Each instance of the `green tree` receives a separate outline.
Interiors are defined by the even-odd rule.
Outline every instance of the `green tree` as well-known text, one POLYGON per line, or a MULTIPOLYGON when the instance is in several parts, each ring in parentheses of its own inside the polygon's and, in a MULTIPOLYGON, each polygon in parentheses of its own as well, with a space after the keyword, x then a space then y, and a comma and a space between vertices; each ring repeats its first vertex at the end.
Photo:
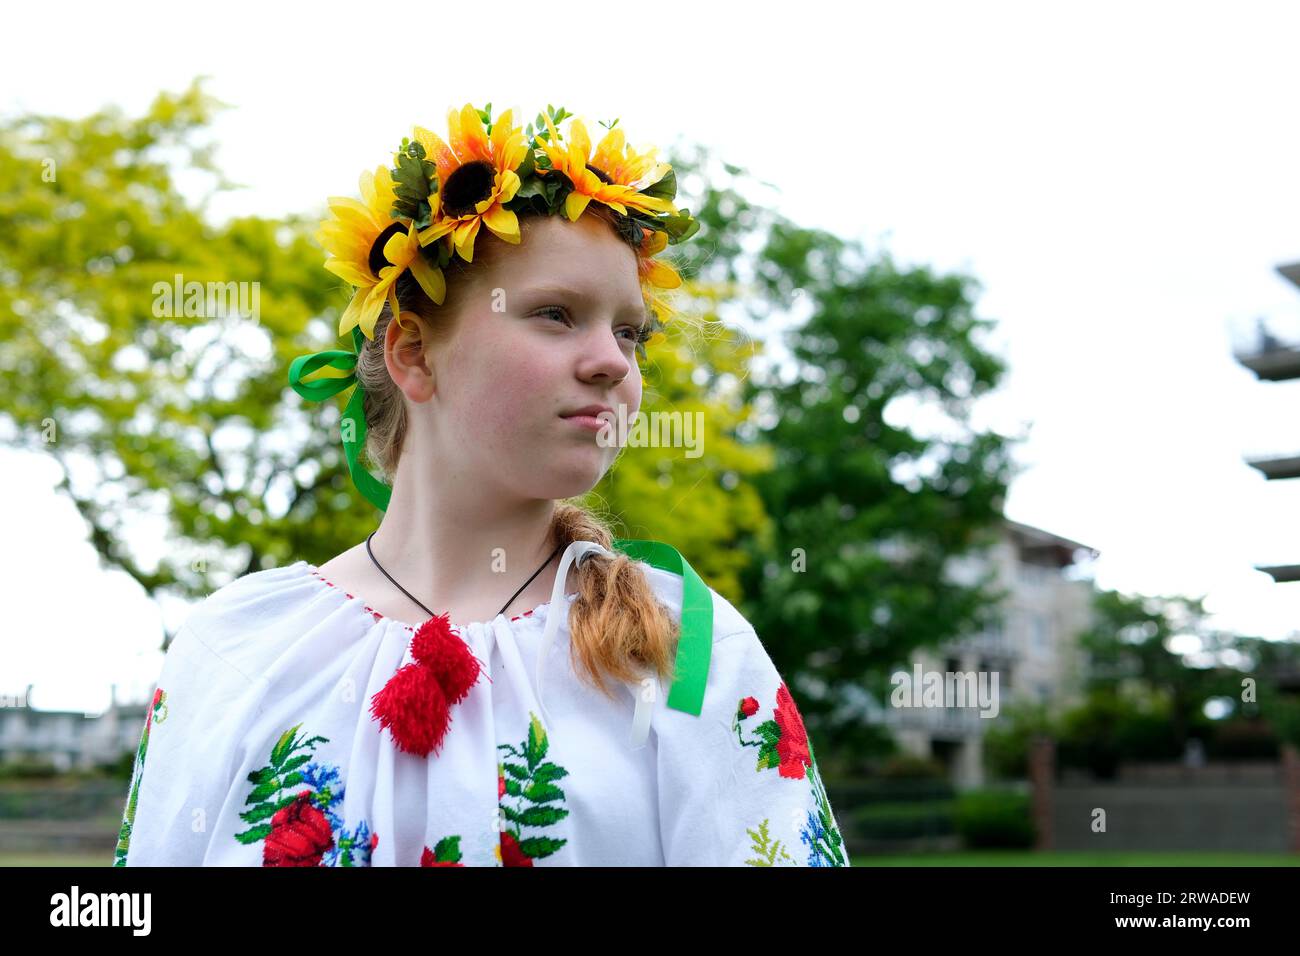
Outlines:
POLYGON ((217 227, 203 215, 207 198, 230 185, 217 172, 201 134, 220 105, 195 84, 181 94, 161 94, 141 117, 129 117, 112 108, 81 119, 25 115, 0 124, 0 321, 0 411, 13 423, 14 445, 47 453, 63 470, 60 489, 77 506, 104 566, 124 569, 152 595, 163 588, 194 596, 212 590, 209 563, 215 576, 258 569, 297 553, 302 542, 322 530, 313 494, 331 486, 341 469, 324 455, 327 438, 305 446, 285 440, 296 430, 282 402, 286 366, 308 321, 325 310, 330 290, 319 278, 319 257, 303 221, 239 218, 217 227), (146 516, 162 514, 169 524, 170 547, 155 566, 140 560, 123 533, 146 516), (202 287, 187 316, 185 302, 160 301, 159 285, 173 286, 177 275, 202 287), (207 174, 209 195, 193 199, 177 188, 178 175, 207 174), (226 283, 248 283, 241 316, 237 288, 226 283))
POLYGON ((901 269, 886 255, 872 258, 857 243, 796 225, 749 198, 758 188, 744 170, 699 154, 680 164, 683 185, 696 174, 711 184, 697 212, 706 241, 694 250, 697 280, 729 289, 732 301, 760 329, 797 311, 808 315, 786 335, 787 356, 774 356, 770 342, 764 358, 784 359, 745 380, 745 392, 756 413, 740 433, 749 441, 771 446, 774 466, 754 479, 771 524, 735 544, 746 552, 744 609, 784 674, 803 677, 803 713, 828 748, 864 755, 889 749, 885 735, 850 704, 864 690, 887 702, 889 673, 915 650, 982 628, 999 596, 991 587, 992 572, 976 583, 957 583, 944 573, 950 561, 994 542, 1010 473, 1009 438, 969 427, 970 403, 997 385, 1005 368, 977 339, 992 323, 973 316, 974 281, 960 275, 936 275, 926 267, 901 269), (953 437, 926 436, 886 410, 910 400, 930 402, 955 426, 953 437))
POLYGON ((1198 637, 1204 648, 1212 640, 1203 598, 1137 596, 1102 590, 1093 599, 1093 625, 1079 637, 1080 645, 1088 656, 1086 686, 1094 701, 1127 691, 1134 696, 1167 701, 1169 728, 1180 753, 1193 729, 1204 724, 1203 711, 1207 698, 1231 690, 1232 682, 1225 669, 1189 666, 1181 653, 1172 649, 1171 640, 1178 635, 1198 637))

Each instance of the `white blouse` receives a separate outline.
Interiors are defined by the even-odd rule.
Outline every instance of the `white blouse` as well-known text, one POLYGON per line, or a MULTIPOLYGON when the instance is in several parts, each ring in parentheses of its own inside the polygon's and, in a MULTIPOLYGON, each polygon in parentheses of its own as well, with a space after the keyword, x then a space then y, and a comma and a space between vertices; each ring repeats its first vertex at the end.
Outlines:
MULTIPOLYGON (((796 704, 750 623, 713 588, 713 645, 701 714, 666 707, 666 688, 651 674, 637 687, 609 681, 613 701, 578 678, 569 660, 567 616, 575 595, 561 593, 573 558, 600 545, 575 541, 564 554, 551 601, 521 615, 451 627, 480 662, 482 673, 465 698, 450 708, 450 726, 438 749, 425 757, 403 751, 370 712, 370 701, 412 656, 413 627, 379 614, 328 581, 307 562, 251 573, 216 591, 193 610, 169 648, 140 740, 115 865, 322 866, 844 866, 849 861, 796 704)), ((680 620, 683 577, 638 562, 662 603, 680 620)))

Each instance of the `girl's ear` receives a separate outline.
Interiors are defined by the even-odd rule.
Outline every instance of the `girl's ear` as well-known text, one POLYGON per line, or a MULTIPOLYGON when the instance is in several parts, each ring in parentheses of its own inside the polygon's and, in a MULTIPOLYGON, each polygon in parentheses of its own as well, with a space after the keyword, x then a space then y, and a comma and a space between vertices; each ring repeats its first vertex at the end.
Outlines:
POLYGON ((413 401, 420 402, 427 401, 434 392, 433 371, 425 359, 425 329, 414 312, 402 311, 385 329, 385 361, 393 381, 404 394, 413 401))

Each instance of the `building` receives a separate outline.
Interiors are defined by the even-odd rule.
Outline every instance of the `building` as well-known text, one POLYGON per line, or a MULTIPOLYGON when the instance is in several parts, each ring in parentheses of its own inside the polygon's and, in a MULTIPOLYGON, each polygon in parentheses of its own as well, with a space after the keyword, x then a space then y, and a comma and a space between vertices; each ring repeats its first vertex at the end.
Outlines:
MULTIPOLYGON (((999 714, 1011 704, 1026 701, 1044 704, 1054 714, 1081 701, 1087 661, 1077 639, 1092 623, 1093 582, 1068 578, 1066 571, 1080 559, 1097 553, 1083 544, 1006 519, 997 544, 982 556, 953 563, 955 579, 971 583, 991 571, 995 576, 992 586, 1006 593, 996 623, 985 632, 957 639, 938 649, 916 652, 910 662, 914 674, 984 674, 990 690, 995 672, 999 714)), ((980 707, 883 707, 873 718, 887 724, 900 748, 909 753, 936 758, 945 764, 954 785, 961 789, 979 786, 986 781, 983 754, 983 735, 997 720, 980 716, 980 707)))
POLYGON ((119 703, 115 684, 110 707, 101 714, 89 714, 78 711, 37 710, 30 706, 31 684, 21 697, 6 699, 0 709, 0 763, 34 761, 51 764, 58 770, 88 769, 118 760, 123 754, 137 749, 144 725, 147 707, 144 703, 119 703))
MULTIPOLYGON (((1300 342, 1283 340, 1275 335, 1264 320, 1259 319, 1253 340, 1243 347, 1234 350, 1237 361, 1256 375, 1259 380, 1276 382, 1300 379, 1300 342)), ((1292 449, 1282 455, 1247 458, 1247 463, 1261 472, 1268 481, 1300 478, 1300 449, 1292 449)), ((1278 583, 1300 580, 1300 562, 1280 565, 1255 566, 1257 570, 1267 573, 1278 583)), ((1300 262, 1276 267, 1279 273, 1294 285, 1300 286, 1300 262)))

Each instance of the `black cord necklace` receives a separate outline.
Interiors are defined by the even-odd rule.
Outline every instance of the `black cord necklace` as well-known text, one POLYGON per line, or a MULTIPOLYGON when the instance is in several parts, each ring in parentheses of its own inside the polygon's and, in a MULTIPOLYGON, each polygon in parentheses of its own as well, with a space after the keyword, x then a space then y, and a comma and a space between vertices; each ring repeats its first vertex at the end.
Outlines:
MULTIPOLYGON (((371 540, 378 529, 366 538, 366 545, 367 551, 373 563, 388 580, 411 600, 419 606, 431 617, 435 616, 434 612, 429 609, 396 581, 380 564, 375 557, 371 548, 371 540)), ((504 613, 509 606, 518 596, 554 558, 565 546, 559 545, 546 560, 512 596, 500 610, 498 616, 504 613)))

